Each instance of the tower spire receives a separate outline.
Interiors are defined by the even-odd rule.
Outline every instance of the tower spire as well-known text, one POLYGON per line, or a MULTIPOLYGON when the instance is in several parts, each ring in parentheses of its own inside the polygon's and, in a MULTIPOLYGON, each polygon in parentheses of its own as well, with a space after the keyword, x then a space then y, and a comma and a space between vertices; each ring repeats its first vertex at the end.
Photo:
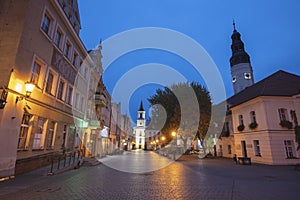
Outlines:
POLYGON ((140 105, 139 111, 145 111, 143 107, 143 102, 141 100, 140 105))
POLYGON ((233 19, 233 26, 235 32, 236 30, 236 24, 234 18, 233 19))
POLYGON ((232 80, 234 91, 235 94, 248 87, 254 84, 252 67, 250 61, 250 57, 245 50, 244 45, 244 44, 241 38, 241 34, 236 30, 235 22, 233 18, 233 27, 234 29, 231 37, 232 41, 231 47, 232 53, 232 57, 231 55, 230 61, 232 80))

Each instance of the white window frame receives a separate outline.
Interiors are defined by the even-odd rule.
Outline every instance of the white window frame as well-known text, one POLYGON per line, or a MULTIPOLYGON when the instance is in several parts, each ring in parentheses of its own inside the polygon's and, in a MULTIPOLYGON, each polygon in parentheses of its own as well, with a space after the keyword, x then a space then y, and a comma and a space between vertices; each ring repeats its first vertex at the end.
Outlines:
POLYGON ((61 50, 63 49, 63 45, 65 42, 65 33, 61 27, 57 24, 54 35, 53 42, 56 47, 61 50), (56 42, 56 38, 58 30, 61 34, 61 38, 58 45, 54 42, 56 42))
POLYGON ((48 120, 44 118, 40 117, 38 117, 37 126, 37 130, 35 134, 34 135, 34 139, 32 148, 33 150, 37 150, 44 149, 45 137, 47 128, 48 120), (39 124, 39 120, 41 120, 42 124, 39 124), (42 126, 39 126, 40 125, 42 126))
POLYGON ((30 79, 31 83, 33 80, 33 78, 34 74, 33 76, 34 64, 36 63, 41 66, 40 72, 38 77, 37 84, 35 81, 34 83, 38 88, 42 88, 43 84, 43 80, 45 73, 46 65, 44 61, 36 55, 34 55, 32 63, 31 67, 32 66, 31 70, 30 79))
POLYGON ((71 56, 73 51, 72 50, 73 46, 69 39, 66 39, 64 45, 63 54, 70 62, 71 60, 71 56), (69 44, 69 49, 66 55, 66 49, 69 44))
POLYGON ((62 100, 60 101, 65 101, 66 97, 66 92, 67 84, 66 80, 60 77, 57 85, 57 93, 56 95, 57 99, 62 100), (62 91, 61 98, 59 97, 60 87, 60 83, 62 82, 64 83, 64 87, 62 91))
POLYGON ((296 153, 295 150, 294 141, 292 140, 284 140, 284 144, 285 148, 286 158, 295 158, 296 153))
POLYGON ((43 14, 41 18, 40 29, 43 34, 44 32, 44 34, 47 38, 51 40, 52 39, 55 25, 55 21, 56 21, 54 17, 52 16, 54 16, 50 11, 49 9, 45 8, 44 9, 43 14), (44 17, 44 16, 48 16, 49 20, 50 18, 50 23, 48 28, 48 32, 47 33, 43 30, 42 25, 43 27, 44 17))
POLYGON ((257 122, 256 118, 256 114, 255 111, 251 111, 250 113, 250 117, 251 123, 257 122))
POLYGON ((46 149, 54 149, 55 139, 56 137, 57 123, 58 122, 52 121, 49 123, 48 130, 46 137, 46 149), (53 124, 53 128, 52 126, 53 124))
POLYGON ((30 141, 30 137, 32 130, 32 122, 34 118, 33 115, 28 114, 30 113, 24 113, 22 117, 22 122, 19 133, 19 136, 17 149, 19 150, 23 150, 28 149, 29 141, 30 141), (25 115, 31 118, 28 119, 28 123, 23 123, 23 122, 25 115), (25 134, 22 134, 23 133, 25 134))
POLYGON ((77 52, 74 48, 72 55, 73 55, 72 58, 72 65, 77 68, 78 66, 79 55, 78 50, 77 52))
POLYGON ((74 105, 73 101, 74 93, 74 87, 73 86, 69 84, 67 88, 66 95, 66 103, 69 105, 74 105), (71 98, 70 96, 70 92, 69 94, 70 88, 72 88, 72 89, 71 98))
POLYGON ((244 122, 243 115, 242 114, 238 115, 239 126, 240 125, 244 125, 244 122))
POLYGON ((280 121, 289 121, 289 119, 288 110, 285 108, 280 108, 278 109, 279 117, 280 121))
POLYGON ((45 84, 46 82, 45 89, 45 93, 50 95, 55 96, 56 92, 57 84, 58 75, 57 74, 54 70, 50 69, 49 69, 46 77, 45 84), (50 72, 53 76, 53 79, 51 89, 50 93, 48 90, 47 92, 48 83, 48 79, 50 72))
POLYGON ((260 144, 259 140, 253 140, 254 151, 254 155, 257 156, 261 156, 260 144))

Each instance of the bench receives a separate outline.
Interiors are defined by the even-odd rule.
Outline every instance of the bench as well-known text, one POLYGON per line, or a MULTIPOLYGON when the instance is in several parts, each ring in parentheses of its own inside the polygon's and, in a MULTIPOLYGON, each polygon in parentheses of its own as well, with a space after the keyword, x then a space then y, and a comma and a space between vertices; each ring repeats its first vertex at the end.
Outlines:
POLYGON ((240 164, 247 165, 245 164, 251 165, 251 158, 247 157, 238 157, 238 163, 240 164))

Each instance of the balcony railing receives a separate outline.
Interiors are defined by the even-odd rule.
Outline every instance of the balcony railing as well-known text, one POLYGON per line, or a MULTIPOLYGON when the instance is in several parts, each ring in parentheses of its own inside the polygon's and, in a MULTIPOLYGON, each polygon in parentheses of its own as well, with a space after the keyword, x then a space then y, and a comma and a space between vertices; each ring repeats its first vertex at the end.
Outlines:
POLYGON ((94 97, 94 101, 96 106, 105 107, 106 105, 106 99, 104 95, 102 94, 98 94, 96 93, 94 97))

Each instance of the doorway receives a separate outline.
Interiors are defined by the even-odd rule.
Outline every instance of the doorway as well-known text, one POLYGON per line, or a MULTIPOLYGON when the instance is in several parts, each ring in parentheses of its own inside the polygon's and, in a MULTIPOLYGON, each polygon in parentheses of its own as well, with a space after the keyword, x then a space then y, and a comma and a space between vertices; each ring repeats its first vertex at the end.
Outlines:
POLYGON ((242 153, 243 157, 247 157, 247 156, 246 142, 245 141, 241 141, 242 151, 242 153))

